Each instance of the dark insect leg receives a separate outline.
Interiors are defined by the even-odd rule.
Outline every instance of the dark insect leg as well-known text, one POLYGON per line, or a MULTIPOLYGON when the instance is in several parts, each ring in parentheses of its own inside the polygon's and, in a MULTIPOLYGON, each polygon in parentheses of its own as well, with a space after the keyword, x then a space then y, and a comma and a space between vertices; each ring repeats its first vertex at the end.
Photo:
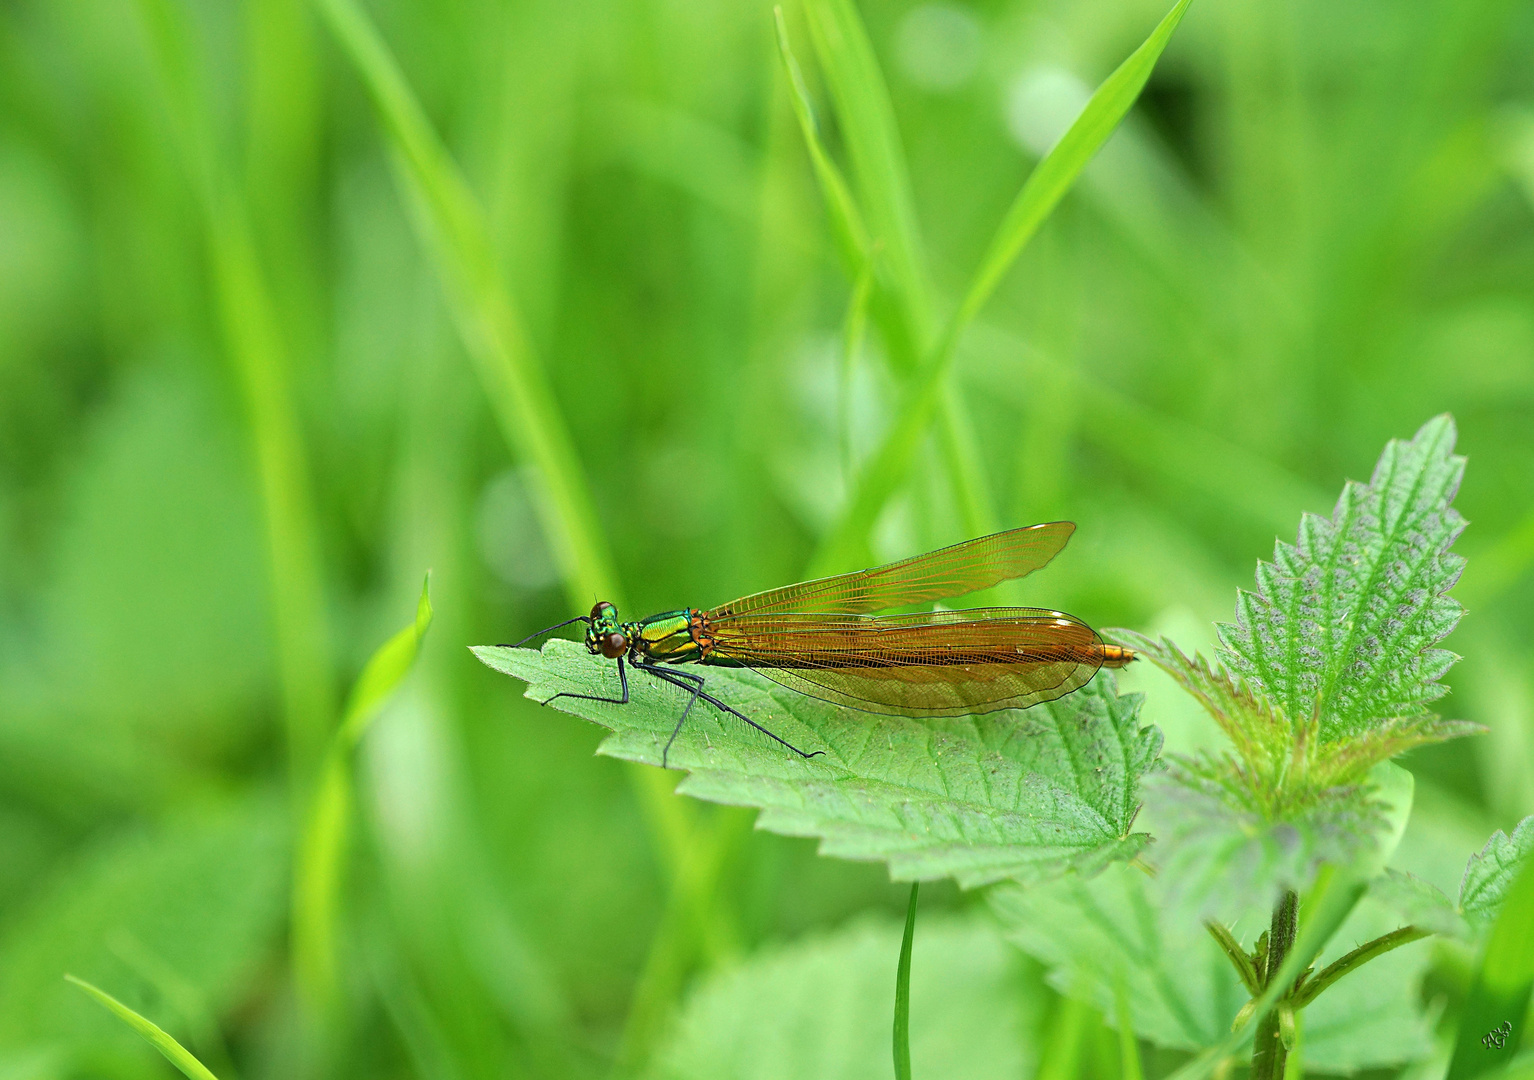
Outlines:
POLYGON ((700 697, 723 712, 730 713, 744 722, 805 759, 824 754, 824 751, 804 752, 766 728, 703 690, 704 678, 695 674, 670 670, 636 661, 634 666, 638 669, 648 672, 665 681, 689 691, 692 696, 677 723, 663 753, 663 768, 671 745, 677 736, 693 703, 700 697))
POLYGON ((625 705, 629 703, 630 697, 623 657, 619 656, 617 661, 622 693, 621 698, 614 698, 566 692, 557 693, 540 704, 547 705, 559 698, 570 698, 625 705))
POLYGON ((578 622, 590 623, 590 616, 578 616, 534 633, 511 646, 503 643, 497 647, 505 647, 516 648, 535 638, 572 624, 578 622))

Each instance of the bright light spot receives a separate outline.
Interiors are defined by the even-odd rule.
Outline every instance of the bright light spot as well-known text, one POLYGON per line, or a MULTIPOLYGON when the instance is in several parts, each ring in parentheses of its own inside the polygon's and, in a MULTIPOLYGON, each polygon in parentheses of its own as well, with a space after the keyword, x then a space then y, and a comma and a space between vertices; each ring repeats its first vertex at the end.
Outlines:
POLYGON ((559 582, 559 570, 548 549, 534 507, 533 477, 529 471, 513 468, 499 474, 488 483, 481 494, 477 514, 477 537, 482 558, 494 573, 505 582, 530 590, 551 587, 559 582))
POLYGON ((901 21, 896 35, 896 59, 902 71, 912 83, 930 91, 949 91, 961 86, 973 76, 979 64, 982 48, 982 30, 975 17, 967 8, 947 3, 928 3, 912 9, 901 21))
POLYGON ((1069 128, 1091 97, 1090 88, 1067 70, 1056 67, 1042 67, 1025 71, 1012 81, 1007 93, 1006 112, 1010 132, 1021 146, 1036 156, 1043 156, 1069 128))

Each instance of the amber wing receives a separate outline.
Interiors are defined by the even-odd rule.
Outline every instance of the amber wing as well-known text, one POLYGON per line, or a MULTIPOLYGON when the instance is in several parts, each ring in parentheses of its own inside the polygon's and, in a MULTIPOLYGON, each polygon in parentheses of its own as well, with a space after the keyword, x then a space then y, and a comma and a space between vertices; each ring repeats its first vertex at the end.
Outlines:
POLYGON ((1063 696, 1087 684, 1105 660, 1103 642, 1091 628, 1068 614, 1036 608, 1001 607, 874 617, 865 615, 776 613, 740 615, 709 625, 713 646, 705 663, 740 664, 807 696, 867 711, 916 716, 955 716, 1029 706, 1063 696))
POLYGON ((795 584, 747 596, 714 609, 708 615, 716 624, 746 614, 773 612, 824 612, 862 614, 965 595, 1031 573, 1048 563, 1065 545, 1076 528, 1071 522, 1053 522, 993 534, 879 567, 795 584))

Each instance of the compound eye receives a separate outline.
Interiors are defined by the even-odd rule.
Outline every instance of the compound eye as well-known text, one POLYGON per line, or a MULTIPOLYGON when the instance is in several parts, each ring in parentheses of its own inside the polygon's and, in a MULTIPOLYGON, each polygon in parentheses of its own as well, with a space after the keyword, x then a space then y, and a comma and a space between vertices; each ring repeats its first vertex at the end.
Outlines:
POLYGON ((590 619, 597 620, 604 618, 613 610, 613 604, 603 601, 594 605, 590 613, 590 619))
POLYGON ((628 643, 625 635, 619 632, 613 632, 601 637, 601 651, 603 656, 609 658, 617 658, 623 655, 627 648, 628 643))

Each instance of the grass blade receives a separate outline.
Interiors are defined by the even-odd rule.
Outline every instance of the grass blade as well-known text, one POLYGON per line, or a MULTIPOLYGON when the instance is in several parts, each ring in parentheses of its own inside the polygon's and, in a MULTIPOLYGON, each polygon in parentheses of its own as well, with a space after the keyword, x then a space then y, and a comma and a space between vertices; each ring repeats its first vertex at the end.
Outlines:
POLYGON ((779 53, 787 77, 791 100, 827 210, 839 251, 849 272, 861 279, 869 270, 869 247, 868 232, 861 212, 841 171, 824 147, 801 69, 792 51, 781 7, 774 6, 774 17, 779 53))
POLYGON ((907 166, 887 88, 859 14, 852 0, 806 0, 805 9, 815 48, 837 106, 842 132, 852 163, 872 242, 879 246, 905 320, 905 334, 913 356, 919 356, 931 332, 931 302, 924 255, 907 166))
POLYGON ((1132 1020, 1131 998, 1127 975, 1121 967, 1115 980, 1115 1019, 1118 1031, 1122 1080, 1144 1080, 1136 1035, 1132 1020))
MULTIPOLYGON (((843 133, 851 154, 866 215, 864 252, 874 260, 875 281, 882 286, 869 297, 870 309, 879 323, 890 358, 898 369, 915 370, 932 334, 931 297, 909 175, 887 89, 857 9, 851 0, 809 0, 806 8, 816 48, 836 100, 843 133)), ((983 458, 978 452, 962 400, 951 396, 939 418, 942 428, 941 450, 965 535, 982 535, 998 528, 983 458)), ((795 104, 838 238, 852 231, 838 221, 846 216, 845 204, 857 209, 819 140, 807 92, 788 43, 785 25, 778 11, 778 36, 795 104)), ((810 566, 812 576, 867 561, 866 527, 845 543, 824 545, 810 566)), ((848 260, 856 273, 861 271, 861 262, 848 260)))
MULTIPOLYGON (((826 543, 816 567, 823 570, 843 562, 860 547, 879 513, 903 480, 942 401, 947 375, 960 336, 993 292, 1004 273, 1133 105, 1191 0, 1179 0, 1142 45, 1103 82, 1069 130, 1034 170, 1003 220, 961 304, 907 394, 900 411, 861 477, 844 517, 826 543)), ((842 7, 836 0, 816 0, 820 3, 842 7)))
POLYGON ((115 998, 90 983, 67 973, 64 978, 82 990, 144 1038, 190 1080, 217 1080, 216 1076, 165 1031, 115 998))
MULTIPOLYGON (((1029 176, 1000 225, 947 332, 947 339, 956 339, 991 296, 1005 273, 1134 104, 1192 0, 1178 0, 1148 38, 1100 85, 1076 120, 1029 176)), ((945 363, 952 352, 953 340, 946 340, 940 361, 945 363)))
POLYGON ((140 9, 152 41, 167 94, 175 136, 201 209, 219 319, 249 422, 262 501, 290 763, 296 783, 311 774, 319 759, 332 718, 330 645, 304 443, 287 376, 287 361, 277 311, 258 259, 246 200, 231 178, 219 153, 184 13, 165 0, 140 0, 140 9))
POLYGON ((395 150, 401 183, 415 209, 418 227, 434 260, 466 350, 472 359, 504 436, 522 459, 533 463, 541 473, 547 498, 537 500, 541 524, 560 566, 569 599, 582 611, 595 595, 623 605, 617 577, 574 446, 545 375, 535 357, 489 241, 493 231, 460 170, 448 154, 379 33, 354 0, 315 0, 315 5, 368 90, 395 150))
POLYGON ((913 882, 910 893, 897 971, 893 1028, 893 1055, 896 1080, 911 1080, 911 1067, 909 1031, 910 968, 919 889, 919 882, 913 882))
POLYGON ((433 617, 428 576, 421 592, 414 621, 396 633, 373 654, 354 685, 343 720, 332 741, 295 856, 292 921, 294 962, 299 987, 310 1005, 324 1012, 334 1004, 338 984, 335 933, 344 860, 353 806, 352 752, 373 720, 412 667, 433 617))
MULTIPOLYGON (((426 245, 434 259, 467 352, 471 356, 505 438, 521 458, 536 465, 544 482, 546 498, 536 500, 541 526, 560 565, 567 595, 576 610, 585 610, 594 595, 624 607, 621 587, 573 444, 547 379, 537 362, 489 240, 493 232, 460 170, 447 152, 381 36, 355 0, 313 0, 316 7, 370 93, 396 155, 397 170, 426 245)), ((651 825, 652 840, 664 859, 667 832, 687 837, 687 848, 703 842, 673 796, 673 780, 660 771, 634 768, 628 774, 651 825)), ((672 867, 672 888, 687 890, 693 886, 672 867)), ((688 902, 707 906, 713 899, 697 895, 688 902)))

